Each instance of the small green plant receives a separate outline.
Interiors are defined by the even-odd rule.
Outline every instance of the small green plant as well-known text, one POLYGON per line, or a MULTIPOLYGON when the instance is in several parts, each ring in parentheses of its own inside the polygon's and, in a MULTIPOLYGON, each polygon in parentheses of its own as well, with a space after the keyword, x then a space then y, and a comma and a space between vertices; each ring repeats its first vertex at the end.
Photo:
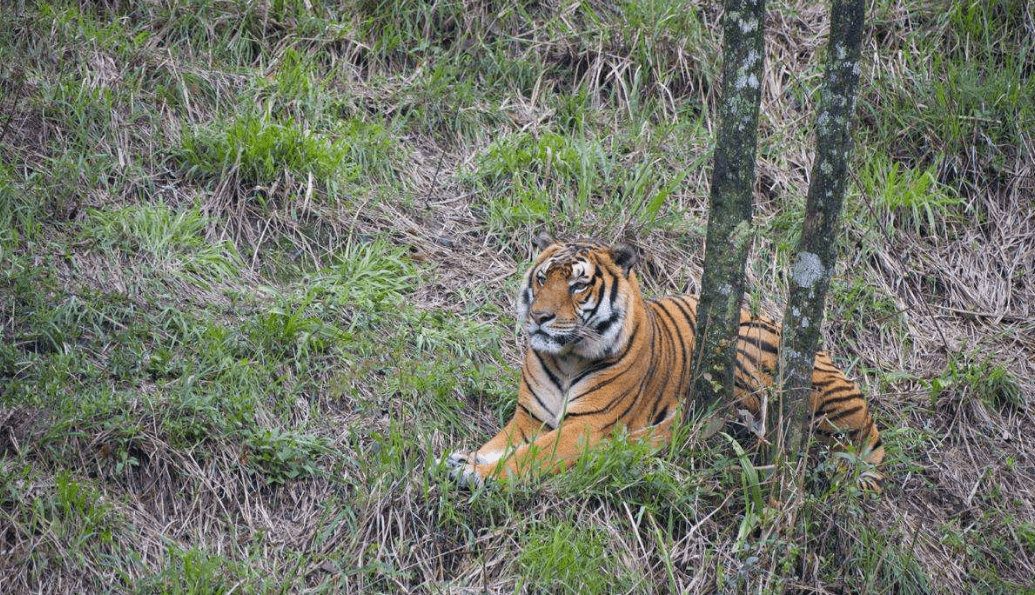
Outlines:
POLYGON ((382 240, 367 242, 350 240, 339 255, 327 275, 320 278, 319 284, 338 305, 351 305, 360 310, 375 310, 384 305, 391 306, 398 305, 415 286, 417 270, 407 257, 404 249, 389 244, 382 240))
POLYGON ((581 594, 626 592, 635 583, 633 575, 626 573, 609 553, 605 535, 597 531, 585 531, 565 520, 558 520, 545 524, 537 524, 522 537, 522 548, 515 562, 521 574, 520 583, 539 592, 581 594))
POLYGON ((560 487, 562 494, 597 497, 601 500, 634 504, 644 511, 671 522, 675 510, 697 497, 696 486, 683 469, 662 458, 657 448, 645 441, 630 442, 625 435, 618 434, 594 447, 579 457, 572 468, 552 481, 560 487))
POLYGON ((175 544, 170 544, 167 550, 164 569, 154 575, 143 580, 134 591, 140 595, 206 595, 233 591, 241 586, 241 580, 235 564, 222 556, 197 548, 185 549, 175 544))
POLYGON ((249 340, 257 347, 257 356, 262 357, 270 357, 275 361, 289 359, 299 363, 305 361, 310 355, 326 351, 329 347, 330 343, 342 335, 335 326, 325 323, 319 318, 309 313, 309 302, 304 300, 301 304, 290 306, 273 306, 255 318, 248 329, 249 340))
POLYGON ((909 168, 883 154, 872 154, 859 174, 863 192, 876 198, 878 207, 890 218, 891 227, 909 230, 917 234, 933 234, 944 232, 947 222, 960 218, 957 209, 964 203, 952 189, 938 181, 934 164, 922 170, 909 168))
POLYGON ((209 242, 206 236, 206 229, 210 222, 197 207, 177 212, 163 203, 126 206, 115 210, 91 210, 89 223, 84 227, 84 235, 108 250, 115 250, 144 259, 159 272, 170 276, 183 278, 203 287, 209 287, 213 283, 236 277, 243 265, 235 246, 228 241, 209 242))
POLYGON ((938 404, 946 394, 956 395, 961 402, 969 398, 974 398, 999 411, 1018 410, 1025 408, 1024 396, 1016 377, 1001 363, 995 363, 989 358, 975 360, 970 357, 956 355, 949 358, 947 369, 942 375, 931 380, 929 389, 932 405, 938 404))
POLYGON ((215 182, 232 175, 247 194, 244 198, 265 207, 272 200, 303 200, 311 182, 315 181, 330 200, 337 200, 340 184, 359 181, 360 168, 350 160, 349 147, 325 135, 318 134, 290 119, 278 121, 266 115, 245 115, 234 120, 198 130, 184 139, 178 159, 199 178, 215 182))
POLYGON ((326 452, 326 441, 322 436, 287 430, 281 430, 275 427, 263 430, 245 430, 243 434, 244 438, 242 458, 250 474, 270 484, 285 484, 293 481, 307 479, 321 473, 316 459, 326 452))

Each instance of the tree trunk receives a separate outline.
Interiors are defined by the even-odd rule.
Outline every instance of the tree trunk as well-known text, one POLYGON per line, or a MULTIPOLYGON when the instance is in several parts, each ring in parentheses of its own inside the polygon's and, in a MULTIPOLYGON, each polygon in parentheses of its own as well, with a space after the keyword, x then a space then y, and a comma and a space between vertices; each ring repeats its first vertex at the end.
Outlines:
POLYGON ((790 293, 782 325, 782 347, 780 351, 780 423, 781 435, 775 444, 794 459, 802 452, 803 435, 808 431, 808 396, 812 388, 812 375, 823 315, 826 294, 836 259, 836 240, 847 179, 846 170, 851 147, 851 125, 860 70, 859 61, 865 12, 863 0, 833 0, 831 12, 831 24, 826 68, 816 126, 816 155, 807 196, 804 225, 791 272, 790 293))
POLYGON ((697 412, 709 410, 717 401, 731 402, 733 398, 733 374, 737 332, 744 282, 744 265, 751 238, 752 193, 755 179, 756 135, 764 57, 764 0, 726 0, 723 21, 723 93, 719 108, 719 128, 713 162, 704 268, 693 357, 694 383, 688 395, 684 415, 688 420, 697 412))

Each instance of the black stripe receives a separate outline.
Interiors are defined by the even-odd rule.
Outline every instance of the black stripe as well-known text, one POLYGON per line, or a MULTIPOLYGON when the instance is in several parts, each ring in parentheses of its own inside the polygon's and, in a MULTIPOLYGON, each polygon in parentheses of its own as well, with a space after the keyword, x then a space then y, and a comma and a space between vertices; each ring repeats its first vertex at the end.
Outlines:
POLYGON ((845 382, 840 378, 835 376, 828 379, 813 382, 813 388, 825 388, 833 384, 840 382, 845 382))
POLYGON ((618 291, 618 287, 620 279, 617 276, 609 275, 614 278, 612 279, 613 283, 611 288, 609 301, 613 305, 617 298, 618 291))
POLYGON ((880 437, 878 437, 875 443, 869 447, 871 451, 875 451, 882 447, 883 445, 882 441, 880 437))
MULTIPOLYGON (((742 356, 749 361, 756 370, 761 369, 760 362, 754 355, 750 353, 743 349, 738 345, 737 353, 742 356)), ((739 361, 740 357, 737 358, 739 361)))
MULTIPOLYGON (((522 411, 524 411, 526 415, 536 422, 540 424, 540 426, 545 426, 555 428, 551 423, 540 418, 533 412, 527 407, 520 403, 518 404, 522 411)), ((522 430, 522 436, 525 437, 524 431, 522 430)))
POLYGON ((549 368, 539 352, 532 350, 533 353, 549 379, 559 391, 563 392, 563 389, 557 376, 549 368))
MULTIPOLYGON (((662 383, 658 390, 652 392, 655 400, 652 409, 656 407, 658 402, 664 394, 672 374, 664 374, 662 377, 662 383)), ((654 352, 652 351, 651 363, 650 367, 651 375, 653 379, 653 373, 657 368, 658 363, 654 358, 654 352)), ((622 415, 621 418, 624 419, 625 415, 630 411, 637 402, 642 393, 641 391, 622 415)), ((672 345, 674 352, 675 342, 671 335, 666 327, 665 333, 672 345)), ((660 326, 660 319, 652 317, 652 321, 656 322, 660 326)), ((677 385, 677 389, 681 388, 677 385)))
POLYGON ((584 370, 572 380, 571 385, 573 387, 587 377, 596 373, 604 370, 612 366, 620 360, 620 358, 615 360, 603 360, 596 362, 584 370))
MULTIPOLYGON (((636 326, 632 327, 632 332, 629 336, 629 340, 621 354, 607 359, 601 359, 596 361, 582 372, 579 376, 576 376, 569 386, 573 386, 580 383, 584 379, 589 376, 604 370, 622 361, 632 344, 632 340, 640 329, 640 324, 638 321, 636 326)), ((632 365, 631 361, 628 366, 617 374, 624 374, 632 365)))
MULTIPOLYGON (((662 303, 657 303, 656 308, 659 318, 663 314, 670 324, 659 324, 664 331, 666 336, 674 348, 677 340, 673 337, 673 333, 670 329, 678 331, 678 329, 675 320, 672 316, 664 307, 662 303)), ((676 334, 679 338, 679 343, 684 346, 684 353, 685 351, 685 344, 682 340, 681 333, 676 332, 676 334)))
POLYGON ((681 301, 677 299, 671 300, 676 306, 686 323, 688 328, 687 328, 685 333, 680 333, 679 337, 683 346, 683 351, 687 351, 690 346, 690 341, 693 340, 693 333, 697 332, 698 322, 699 321, 693 320, 693 316, 687 308, 683 306, 681 301))
POLYGON ((841 432, 836 429, 832 431, 823 429, 818 427, 813 429, 814 433, 818 436, 825 438, 832 438, 841 432))
POLYGON ((606 333, 613 324, 618 320, 620 313, 616 310, 612 312, 610 317, 593 326, 593 330, 602 335, 606 333))
POLYGON ((746 383, 742 378, 742 377, 735 374, 734 377, 734 384, 735 388, 740 388, 746 392, 751 393, 755 388, 746 383))
POLYGON ((568 412, 564 415, 567 417, 578 417, 588 415, 592 415, 600 413, 604 413, 613 409, 616 403, 620 402, 627 393, 627 391, 618 392, 606 405, 597 409, 591 410, 572 412, 568 412))
MULTIPOLYGON (((671 326, 667 325, 660 325, 665 334, 669 339, 669 344, 673 347, 668 354, 673 358, 669 365, 671 373, 675 373, 675 369, 671 369, 676 357, 676 345, 681 342, 676 339, 679 335, 679 327, 676 323, 676 319, 670 314, 668 309, 659 303, 657 305, 659 312, 658 321, 662 320, 659 314, 663 314, 670 322, 671 326)), ((668 374, 664 379, 664 383, 658 393, 658 397, 663 394, 665 389, 669 386, 669 380, 674 374, 668 374)), ((682 384, 684 375, 681 369, 678 378, 680 384, 676 385, 676 394, 682 394, 682 384)), ((686 351, 686 347, 684 344, 682 350, 685 356, 686 351)))
POLYGON ((771 331, 776 334, 779 334, 779 330, 774 323, 766 318, 754 317, 744 322, 740 322, 738 326, 745 327, 754 327, 763 328, 771 331))
POLYGON ((603 387, 608 385, 622 377, 632 366, 636 362, 630 357, 630 361, 624 370, 617 372, 610 378, 599 383, 586 391, 580 391, 578 397, 581 398, 603 387))
POLYGON ((525 405, 519 402, 518 407, 529 417, 538 422, 542 424, 546 422, 541 419, 525 405))
POLYGON ((831 423, 835 422, 846 417, 855 413, 857 413, 863 409, 863 405, 860 405, 840 411, 836 415, 832 416, 827 416, 827 421, 831 423))
MULTIPOLYGON (((599 307, 603 300, 602 300, 600 295, 598 295, 596 303, 588 314, 584 319, 587 322, 593 318, 599 308, 599 307)), ((596 287, 594 285, 594 291, 596 291, 596 287)), ((598 293, 602 294, 603 292, 602 290, 598 293)))
POLYGON ((522 370, 522 380, 535 399, 539 406, 546 411, 552 411, 545 404, 536 392, 527 378, 527 374, 524 368, 522 370))
POLYGON ((771 354, 776 355, 778 352, 778 347, 765 339, 761 335, 755 336, 740 334, 738 336, 740 342, 755 346, 771 354))
MULTIPOLYGON (((741 372, 741 375, 746 378, 745 382, 751 381, 753 385, 758 386, 762 384, 756 373, 756 370, 749 370, 745 365, 741 358, 736 358, 734 362, 736 370, 741 372)), ((734 377, 736 380, 736 373, 734 373, 734 377)))
POLYGON ((672 302, 671 298, 667 298, 662 300, 657 300, 652 303, 653 306, 652 311, 656 312, 660 312, 665 314, 668 320, 672 322, 673 326, 676 326, 675 318, 668 309, 665 304, 672 302))
MULTIPOLYGON (((658 304, 659 308, 666 314, 671 321, 673 331, 679 339, 679 343, 683 345, 685 353, 687 345, 685 339, 685 333, 682 332, 674 314, 672 314, 664 304, 674 304, 673 300, 666 300, 658 304)), ((678 310, 678 306, 674 306, 678 310)), ((692 326, 690 330, 692 333, 692 326)))
MULTIPOLYGON (((629 406, 616 417, 615 421, 609 426, 613 426, 620 420, 624 420, 628 414, 633 408, 637 403, 640 397, 643 393, 642 387, 637 393, 637 394, 634 398, 630 400, 629 406)), ((664 393, 661 391, 659 391, 654 394, 660 400, 660 396, 664 393)))
POLYGON ((656 426, 663 422, 667 416, 669 409, 666 405, 657 415, 653 420, 651 425, 656 426))
POLYGON ((842 371, 837 368, 831 364, 822 361, 818 352, 814 359, 814 365, 815 369, 827 372, 834 373, 839 373, 842 371))
POLYGON ((854 394, 845 397, 841 397, 824 401, 817 410, 814 415, 825 415, 832 406, 856 399, 859 396, 854 394))
POLYGON ((760 330, 767 331, 779 337, 779 329, 777 328, 771 323, 765 320, 758 318, 753 318, 745 322, 740 323, 740 328, 739 332, 743 332, 745 329, 752 330, 760 330))
MULTIPOLYGON (((682 300, 674 298, 673 303, 682 315, 684 320, 688 325, 686 331, 681 334, 684 347, 682 376, 684 377, 682 382, 689 384, 692 380, 690 370, 691 362, 693 354, 693 345, 695 340, 696 326, 696 321, 688 307, 683 304, 682 300)), ((683 394, 682 391, 678 394, 683 394)))
MULTIPOLYGON (((655 347, 656 341, 649 341, 647 345, 649 350, 648 360, 650 364, 646 372, 640 382, 637 388, 637 393, 635 397, 631 399, 629 404, 624 411, 617 416, 613 421, 601 428, 601 432, 605 432, 616 425, 619 421, 625 419, 626 416, 638 402, 644 391, 644 386, 649 386, 652 381, 655 374, 656 368, 654 364, 655 358, 655 347)), ((653 333, 657 334, 656 322, 654 316, 650 315, 649 309, 647 313, 653 333)), ((659 400, 663 391, 654 391, 659 400)), ((613 400, 605 410, 609 410, 617 400, 613 400)), ((622 395, 627 394, 623 391, 622 395)))
MULTIPOLYGON (((656 415, 658 412, 658 408, 661 403, 661 398, 656 398, 651 408, 651 411, 648 417, 650 419, 656 419, 656 415)), ((657 425, 653 421, 650 425, 657 425)))
POLYGON ((861 394, 856 387, 850 384, 844 384, 846 385, 839 386, 821 391, 821 394, 825 397, 830 397, 850 392, 855 396, 861 396, 861 394))
POLYGON ((599 291, 597 280, 601 280, 599 285, 601 286, 605 283, 602 279, 602 270, 599 266, 595 268, 594 274, 590 282, 592 285, 592 293, 596 295, 597 302, 584 320, 587 322, 593 318, 603 300, 601 299, 603 292, 601 288, 599 291))
POLYGON ((673 299, 672 301, 680 311, 687 322, 691 333, 696 333, 696 318, 690 309, 684 305, 682 300, 678 299, 673 299))
POLYGON ((640 321, 636 320, 627 340, 623 348, 621 353, 612 356, 606 361, 610 361, 613 363, 617 362, 624 358, 633 344, 639 331, 640 321))

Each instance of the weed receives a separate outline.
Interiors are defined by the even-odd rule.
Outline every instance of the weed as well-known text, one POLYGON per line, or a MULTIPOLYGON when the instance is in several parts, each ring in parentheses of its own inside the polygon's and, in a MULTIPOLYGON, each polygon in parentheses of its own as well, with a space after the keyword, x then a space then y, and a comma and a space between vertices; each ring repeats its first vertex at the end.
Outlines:
POLYGON ((878 104, 883 113, 877 128, 880 146, 885 152, 923 174, 930 173, 965 197, 980 191, 977 181, 988 174, 993 180, 1023 157, 1015 149, 1035 117, 1030 107, 1035 96, 1035 83, 1023 73, 1030 68, 1032 49, 1020 2, 963 3, 930 19, 931 27, 913 29, 905 38, 909 46, 888 76, 876 76, 873 92, 863 92, 863 101, 874 110, 878 104), (1020 52, 1002 52, 1003 47, 1021 48, 1020 52))
POLYGON ((328 194, 327 198, 334 200, 340 183, 355 182, 359 176, 358 168, 347 161, 347 154, 343 147, 301 127, 293 121, 277 122, 266 116, 247 115, 222 125, 199 130, 184 139, 182 149, 177 157, 197 177, 203 180, 218 181, 225 176, 235 176, 238 184, 249 192, 245 199, 263 206, 270 200, 283 199, 299 200, 303 198, 307 182, 314 178, 328 194))
POLYGON ((224 279, 236 277, 243 265, 235 246, 228 241, 210 242, 206 240, 206 230, 211 222, 196 208, 177 212, 162 203, 129 206, 113 211, 90 210, 91 221, 85 228, 85 236, 96 241, 101 247, 109 251, 117 251, 141 258, 157 271, 175 278, 184 278, 202 287, 208 287, 224 279))
POLYGON ((862 189, 867 195, 876 197, 878 207, 890 219, 887 227, 912 231, 917 234, 932 235, 945 235, 948 228, 947 223, 961 220, 961 215, 958 211, 963 202, 952 189, 938 181, 934 164, 921 171, 909 169, 881 154, 874 154, 867 160, 859 175, 862 189))
POLYGON ((589 138, 575 140, 556 133, 544 131, 538 134, 522 133, 502 138, 492 143, 479 160, 477 170, 467 178, 488 194, 484 209, 485 225, 491 230, 508 229, 528 222, 543 221, 561 230, 585 226, 584 219, 592 218, 595 224, 609 230, 633 225, 643 231, 671 226, 679 217, 678 210, 665 208, 670 197, 677 192, 687 172, 668 171, 660 158, 628 166, 623 151, 640 151, 632 146, 606 147, 599 139, 589 138))
POLYGON ((634 504, 646 512, 664 520, 667 526, 672 523, 680 510, 698 497, 696 491, 686 484, 695 481, 685 475, 678 466, 669 464, 657 455, 657 449, 646 442, 631 442, 619 435, 601 444, 580 457, 571 470, 556 480, 563 494, 599 498, 607 502, 634 504))
POLYGON ((273 428, 259 432, 245 430, 243 452, 241 456, 250 473, 271 484, 282 484, 311 477, 319 473, 315 458, 327 451, 324 439, 320 436, 291 431, 283 431, 273 428))
POLYGON ((199 595, 230 591, 242 587, 241 573, 236 564, 222 556, 197 548, 185 549, 175 544, 170 544, 166 552, 165 567, 154 575, 146 578, 138 585, 135 592, 141 595, 199 595))
POLYGON ((357 311, 379 310, 384 307, 398 306, 412 289, 416 281, 417 270, 406 257, 403 249, 391 246, 383 241, 366 242, 350 241, 339 254, 328 275, 315 279, 313 284, 317 289, 324 305, 337 307, 354 306, 357 311))
POLYGON ((1024 408, 1025 402, 1016 378, 1010 373, 1002 363, 996 363, 989 359, 974 361, 971 357, 949 357, 947 369, 941 376, 932 379, 929 388, 932 406, 943 401, 946 395, 955 395, 960 402, 965 402, 969 398, 973 398, 999 411, 1016 410, 1024 408))
POLYGON ((620 567, 616 568, 612 558, 607 553, 607 541, 601 532, 580 530, 568 521, 558 520, 549 524, 534 525, 523 537, 521 551, 514 562, 521 573, 521 584, 540 592, 561 593, 608 593, 629 590, 635 583, 635 577, 620 567))

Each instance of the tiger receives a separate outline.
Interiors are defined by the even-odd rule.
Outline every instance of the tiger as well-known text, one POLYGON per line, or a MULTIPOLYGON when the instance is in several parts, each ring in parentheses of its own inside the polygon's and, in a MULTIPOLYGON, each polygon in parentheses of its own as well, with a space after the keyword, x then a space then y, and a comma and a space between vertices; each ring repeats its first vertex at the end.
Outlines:
MULTIPOLYGON (((514 415, 501 431, 474 452, 452 452, 445 463, 460 484, 473 488, 488 479, 519 477, 568 469, 583 452, 618 432, 625 432, 631 440, 651 439, 657 445, 671 441, 671 427, 692 384, 691 359, 694 346, 698 299, 690 295, 645 300, 640 290, 636 275, 637 252, 627 244, 609 245, 591 239, 563 243, 543 233, 537 241, 541 253, 525 274, 516 302, 519 325, 523 324, 527 340, 514 415)), ((814 434, 829 443, 846 439, 857 448, 861 458, 875 468, 885 455, 877 427, 859 388, 838 369, 825 352, 816 353, 808 405, 814 434)), ((734 392, 740 404, 758 420, 764 389, 773 385, 781 331, 770 319, 740 310, 734 392)), ((865 471, 858 480, 863 487, 879 492, 884 478, 878 471, 865 471)))

